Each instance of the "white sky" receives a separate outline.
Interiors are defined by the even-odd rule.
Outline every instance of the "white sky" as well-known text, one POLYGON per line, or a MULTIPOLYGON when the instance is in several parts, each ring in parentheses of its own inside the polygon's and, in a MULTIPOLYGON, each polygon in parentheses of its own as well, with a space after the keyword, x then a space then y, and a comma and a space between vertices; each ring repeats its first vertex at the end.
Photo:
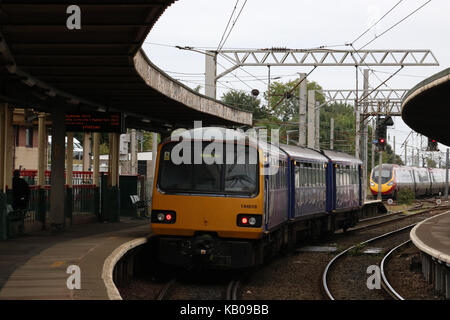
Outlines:
MULTIPOLYGON (((280 0, 276 1, 260 0, 248 0, 223 48, 256 48, 283 47, 296 49, 317 47, 323 45, 339 45, 351 42, 395 5, 400 0, 280 0)), ((216 49, 236 2, 235 0, 179 0, 167 9, 151 31, 143 47, 152 62, 178 80, 193 88, 200 84, 204 93, 204 54, 177 49, 169 46, 187 46, 216 49)), ((386 84, 393 89, 409 89, 424 79, 450 66, 450 42, 448 41, 450 28, 450 0, 433 0, 420 10, 369 45, 366 49, 431 49, 441 66, 436 67, 406 67, 386 84)), ((319 67, 310 75, 309 79, 317 82, 325 89, 355 89, 355 67, 319 67)), ((244 81, 246 85, 230 74, 218 83, 217 95, 218 99, 228 90, 225 86, 250 92, 250 88, 257 88, 262 94, 267 88, 267 67, 246 67, 245 70, 259 78, 266 78, 262 81, 256 80, 243 71, 238 69, 235 74, 244 81)), ((359 48, 415 10, 428 0, 404 0, 376 26, 354 44, 356 48, 359 48)), ((393 144, 392 136, 396 136, 396 154, 404 154, 401 145, 411 130, 403 122, 400 117, 395 117, 395 126, 387 130, 393 144)), ((278 81, 285 82, 296 78, 295 74, 299 72, 309 72, 312 67, 271 67, 271 77, 282 76, 278 81)), ((372 67, 378 71, 394 72, 398 67, 372 67)), ((371 74, 369 87, 375 87, 381 82, 371 74)), ((408 145, 420 146, 420 138, 414 136, 414 141, 410 138, 408 145)), ((378 77, 384 81, 390 74, 377 73, 378 77)), ((238 6, 239 11, 245 0, 240 0, 238 6)), ((362 90, 362 76, 360 72, 359 81, 362 90)), ((218 74, 223 69, 218 66, 218 74)), ((446 149, 440 144, 441 151, 446 149)), ((426 137, 422 142, 426 145, 426 137)))

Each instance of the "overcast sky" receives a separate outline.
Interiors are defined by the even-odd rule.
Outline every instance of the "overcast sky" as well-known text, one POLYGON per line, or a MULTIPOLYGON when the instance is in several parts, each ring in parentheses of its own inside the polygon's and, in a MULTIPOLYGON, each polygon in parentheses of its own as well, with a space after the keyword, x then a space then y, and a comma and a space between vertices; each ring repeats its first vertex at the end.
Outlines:
MULTIPOLYGON (((275 1, 260 0, 248 0, 223 48, 259 48, 282 47, 297 49, 325 46, 340 45, 351 42, 399 2, 399 0, 282 0, 275 1)), ((160 18, 150 33, 143 47, 152 62, 175 78, 192 88, 200 84, 204 93, 204 54, 177 49, 172 46, 186 46, 216 49, 235 5, 237 0, 180 0, 171 5, 160 18)), ((425 78, 450 66, 450 44, 448 40, 450 29, 450 0, 433 0, 397 26, 368 45, 365 49, 431 49, 440 64, 438 67, 406 67, 396 76, 387 82, 390 88, 399 89, 409 89, 425 78)), ((235 73, 245 84, 231 74, 221 79, 217 91, 218 99, 230 88, 240 89, 248 92, 254 87, 263 93, 267 88, 267 67, 246 67, 245 71, 238 69, 235 73), (263 80, 255 80, 246 71, 263 80)), ((319 67, 310 75, 309 79, 317 82, 325 89, 355 89, 355 67, 319 67)), ((401 20, 429 0, 403 0, 370 31, 353 44, 358 49, 401 20)), ((277 80, 285 82, 296 78, 296 73, 301 72, 309 73, 311 67, 283 67, 271 67, 271 77, 282 77, 277 80)), ((387 131, 390 136, 396 136, 396 146, 397 154, 403 154, 401 145, 411 130, 403 122, 400 117, 395 117, 395 127, 387 131)), ((388 72, 394 72, 398 67, 372 67, 380 72, 370 76, 370 87, 375 87, 389 76, 388 72)), ((420 139, 414 136, 414 143, 410 137, 409 143, 420 147, 420 139)), ((245 1, 239 0, 235 17, 245 1)), ((335 49, 345 49, 345 47, 331 47, 335 49)), ((443 145, 439 145, 441 150, 445 150, 443 145)), ((219 66, 218 73, 224 70, 219 66)), ((362 90, 361 73, 359 76, 362 90)), ((225 61, 218 61, 227 66, 225 61)))

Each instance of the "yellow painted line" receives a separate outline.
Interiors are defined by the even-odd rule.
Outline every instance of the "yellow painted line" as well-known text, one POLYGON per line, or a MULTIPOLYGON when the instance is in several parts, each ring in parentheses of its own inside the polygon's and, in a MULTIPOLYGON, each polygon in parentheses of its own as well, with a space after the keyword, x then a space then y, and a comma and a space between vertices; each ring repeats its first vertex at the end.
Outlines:
POLYGON ((55 268, 63 266, 65 263, 64 261, 56 261, 50 266, 53 268, 55 268))

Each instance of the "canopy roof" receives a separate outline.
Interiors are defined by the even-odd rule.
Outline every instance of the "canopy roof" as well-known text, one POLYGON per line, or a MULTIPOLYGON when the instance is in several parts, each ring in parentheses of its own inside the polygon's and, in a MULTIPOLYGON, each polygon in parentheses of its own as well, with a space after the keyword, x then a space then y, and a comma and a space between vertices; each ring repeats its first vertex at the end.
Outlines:
POLYGON ((406 124, 416 131, 439 142, 450 146, 450 136, 449 132, 450 116, 450 67, 419 83, 408 92, 402 103, 402 117, 406 124))
POLYGON ((63 107, 70 111, 120 111, 126 114, 127 127, 164 132, 177 127, 193 127, 193 120, 202 120, 204 125, 252 125, 252 114, 226 105, 218 101, 199 94, 176 81, 152 64, 140 48, 148 33, 165 9, 172 4, 173 0, 77 0, 62 3, 56 0, 3 0, 0 7, 0 18, 2 25, 0 32, 0 101, 9 102, 18 107, 26 107, 47 112, 63 107), (67 19, 70 15, 66 13, 67 7, 72 4, 81 7, 81 30, 69 30, 66 25, 67 19))

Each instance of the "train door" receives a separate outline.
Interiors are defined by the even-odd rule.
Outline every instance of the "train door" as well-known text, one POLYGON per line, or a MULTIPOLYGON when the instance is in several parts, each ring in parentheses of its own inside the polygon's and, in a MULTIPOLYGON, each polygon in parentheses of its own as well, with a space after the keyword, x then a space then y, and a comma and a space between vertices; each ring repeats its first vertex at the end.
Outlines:
POLYGON ((269 192, 270 187, 269 185, 270 181, 269 179, 269 175, 265 175, 264 178, 264 218, 265 230, 268 230, 269 215, 270 213, 269 208, 270 210, 270 201, 269 192))

